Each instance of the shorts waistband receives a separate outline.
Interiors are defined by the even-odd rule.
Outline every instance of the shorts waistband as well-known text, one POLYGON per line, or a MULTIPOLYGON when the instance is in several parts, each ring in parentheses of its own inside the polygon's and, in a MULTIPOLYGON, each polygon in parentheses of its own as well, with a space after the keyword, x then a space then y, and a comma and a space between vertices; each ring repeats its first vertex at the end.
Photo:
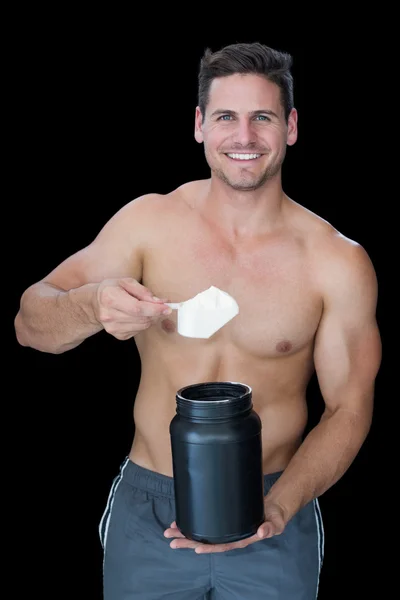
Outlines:
MULTIPOLYGON (((150 470, 135 463, 128 457, 126 457, 120 467, 120 477, 127 483, 137 488, 170 498, 174 498, 175 494, 174 487, 174 479, 163 474, 150 470)), ((277 480, 283 471, 278 471, 272 473, 264 474, 264 494, 266 494, 271 487, 277 480)))

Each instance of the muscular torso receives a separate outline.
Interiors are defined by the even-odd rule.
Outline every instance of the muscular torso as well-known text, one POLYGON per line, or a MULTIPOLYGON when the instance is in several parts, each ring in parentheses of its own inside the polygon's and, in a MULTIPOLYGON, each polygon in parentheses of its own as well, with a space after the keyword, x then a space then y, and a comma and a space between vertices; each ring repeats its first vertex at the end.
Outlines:
MULTIPOLYGON (((312 234, 314 217, 288 201, 287 222, 275 232, 262 234, 251 241, 233 243, 227 240, 217 226, 206 219, 199 209, 181 192, 165 198, 164 207, 148 237, 148 244, 144 253, 142 283, 158 296, 168 298, 169 303, 185 301, 213 285, 229 293, 239 304, 239 314, 207 340, 182 337, 176 330, 177 311, 135 337, 142 364, 142 375, 134 407, 135 436, 130 456, 136 463, 172 477, 169 424, 175 413, 177 389, 198 382, 227 380, 246 383, 252 387, 254 408, 262 420, 263 453, 264 473, 283 469, 301 441, 307 420, 306 389, 313 370, 313 347, 315 335, 322 312, 322 298, 316 282, 309 239, 312 234)), ((193 184, 192 193, 196 193, 200 184, 193 184)))

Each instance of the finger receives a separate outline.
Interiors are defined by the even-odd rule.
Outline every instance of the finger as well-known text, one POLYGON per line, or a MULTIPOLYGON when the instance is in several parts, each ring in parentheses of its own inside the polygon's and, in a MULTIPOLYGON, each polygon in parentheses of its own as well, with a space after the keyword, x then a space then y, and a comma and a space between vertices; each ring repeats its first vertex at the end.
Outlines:
POLYGON ((226 544, 223 544, 219 545, 205 545, 199 546, 195 548, 195 552, 198 554, 215 553, 219 553, 228 551, 236 548, 238 547, 231 547, 230 545, 226 544))
POLYGON ((148 302, 163 303, 167 302, 168 298, 159 298, 152 293, 148 288, 140 283, 136 280, 132 278, 122 278, 118 281, 122 288, 126 290, 129 294, 133 296, 139 300, 143 300, 148 302))
POLYGON ((164 536, 168 538, 174 537, 175 538, 185 538, 185 536, 176 528, 169 528, 164 532, 164 536))
POLYGON ((138 300, 127 293, 126 290, 118 290, 111 300, 113 309, 124 313, 132 318, 148 318, 152 319, 171 314, 172 309, 164 304, 138 300))
POLYGON ((177 539, 173 540, 170 544, 171 549, 195 549, 201 544, 198 542, 184 538, 185 539, 177 539))
POLYGON ((209 544, 203 544, 199 545, 196 549, 196 553, 217 553, 224 552, 237 549, 241 549, 246 547, 251 544, 259 540, 258 536, 254 535, 249 538, 236 542, 225 544, 219 544, 215 545, 209 544))
POLYGON ((163 316, 170 315, 173 309, 169 307, 162 303, 158 304, 145 301, 139 301, 138 313, 139 315, 145 317, 155 318, 163 316))
POLYGON ((134 314, 131 307, 124 306, 126 310, 122 310, 119 308, 113 307, 108 309, 106 314, 102 315, 105 322, 112 322, 123 327, 126 324, 132 325, 134 319, 135 326, 137 324, 150 325, 152 321, 151 317, 142 316, 141 314, 134 314), (126 311, 130 310, 130 312, 126 311))

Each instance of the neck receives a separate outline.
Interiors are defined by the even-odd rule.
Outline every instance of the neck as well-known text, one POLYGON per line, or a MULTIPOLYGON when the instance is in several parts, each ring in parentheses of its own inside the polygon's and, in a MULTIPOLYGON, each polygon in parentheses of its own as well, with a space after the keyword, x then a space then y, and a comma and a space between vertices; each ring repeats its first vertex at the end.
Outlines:
POLYGON ((204 216, 226 234, 230 239, 249 238, 271 232, 282 224, 282 213, 286 196, 282 188, 280 176, 276 176, 265 183, 258 189, 249 191, 235 190, 218 178, 213 175, 208 183, 205 194, 201 202, 201 206, 204 216))

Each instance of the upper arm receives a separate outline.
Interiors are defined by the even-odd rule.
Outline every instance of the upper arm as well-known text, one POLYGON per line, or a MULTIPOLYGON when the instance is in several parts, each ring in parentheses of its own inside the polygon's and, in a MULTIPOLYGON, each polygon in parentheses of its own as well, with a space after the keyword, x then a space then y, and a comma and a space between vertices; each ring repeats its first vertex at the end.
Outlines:
POLYGON ((147 195, 133 200, 116 212, 103 227, 93 241, 88 245, 67 258, 41 280, 64 290, 75 288, 88 283, 95 283, 107 278, 130 277, 140 281, 142 277, 143 254, 146 246, 146 237, 150 231, 149 223, 152 213, 152 203, 157 201, 157 195, 147 195))
POLYGON ((375 381, 381 361, 381 341, 376 318, 376 310, 378 290, 376 274, 369 256, 361 246, 340 236, 335 242, 335 246, 323 268, 322 283, 324 307, 315 342, 314 359, 318 381, 328 414, 342 407, 362 417, 368 427, 372 415, 375 381))

